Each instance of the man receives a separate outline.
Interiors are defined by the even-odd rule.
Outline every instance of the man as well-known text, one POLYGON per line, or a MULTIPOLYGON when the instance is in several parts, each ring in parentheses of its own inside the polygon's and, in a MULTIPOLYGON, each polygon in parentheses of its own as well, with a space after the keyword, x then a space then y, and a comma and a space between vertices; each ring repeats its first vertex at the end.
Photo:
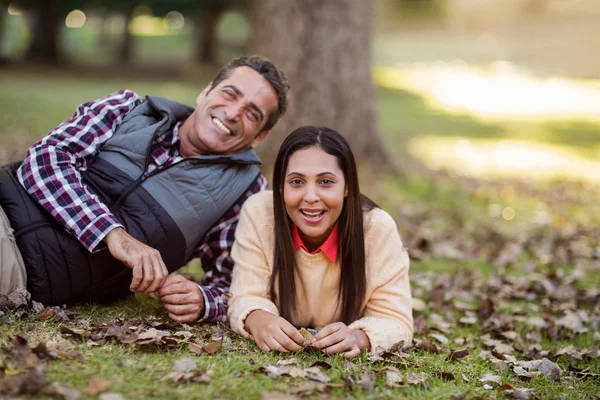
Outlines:
POLYGON ((195 110, 163 98, 148 97, 144 100, 134 92, 123 90, 99 100, 82 104, 74 115, 29 149, 25 161, 0 167, 0 295, 26 285, 33 299, 46 304, 67 304, 84 301, 105 302, 122 297, 131 292, 157 293, 171 318, 182 323, 199 320, 222 321, 226 319, 226 293, 230 286, 232 263, 230 251, 241 205, 249 196, 266 188, 266 180, 256 165, 261 163, 252 149, 263 140, 286 109, 289 86, 283 74, 269 61, 260 57, 241 57, 224 67, 198 97, 195 110), (167 275, 184 265, 194 256, 200 257, 205 273, 200 286, 182 277, 167 275))

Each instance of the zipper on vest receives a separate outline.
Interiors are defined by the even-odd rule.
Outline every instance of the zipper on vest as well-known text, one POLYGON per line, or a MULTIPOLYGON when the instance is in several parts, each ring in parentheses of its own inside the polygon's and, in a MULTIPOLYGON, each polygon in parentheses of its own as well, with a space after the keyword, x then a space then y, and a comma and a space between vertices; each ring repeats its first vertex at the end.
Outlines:
POLYGON ((117 210, 130 193, 136 189, 141 183, 149 178, 167 170, 174 166, 182 163, 187 161, 191 161, 194 159, 184 159, 169 165, 161 169, 157 169, 148 174, 143 174, 134 181, 127 186, 117 200, 112 204, 110 208, 113 212, 117 210))

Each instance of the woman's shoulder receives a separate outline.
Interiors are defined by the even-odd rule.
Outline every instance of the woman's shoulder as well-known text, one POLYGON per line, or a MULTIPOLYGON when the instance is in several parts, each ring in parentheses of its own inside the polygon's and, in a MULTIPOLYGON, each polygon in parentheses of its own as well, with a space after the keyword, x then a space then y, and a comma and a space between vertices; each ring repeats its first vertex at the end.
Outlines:
POLYGON ((388 234, 392 231, 397 231, 397 226, 395 221, 391 215, 383 209, 375 207, 364 214, 364 218, 365 234, 365 238, 388 234))
POLYGON ((265 190, 257 193, 248 198, 244 203, 243 206, 242 214, 247 214, 248 217, 254 221, 260 222, 266 224, 273 221, 273 192, 270 190, 265 190))

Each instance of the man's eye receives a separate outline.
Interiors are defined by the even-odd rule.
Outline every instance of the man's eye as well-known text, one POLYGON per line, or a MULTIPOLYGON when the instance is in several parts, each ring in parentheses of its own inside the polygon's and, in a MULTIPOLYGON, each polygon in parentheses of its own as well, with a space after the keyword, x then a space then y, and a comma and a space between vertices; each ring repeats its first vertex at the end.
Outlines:
POLYGON ((251 121, 256 122, 258 121, 258 115, 257 117, 256 113, 252 112, 248 112, 249 118, 251 121))

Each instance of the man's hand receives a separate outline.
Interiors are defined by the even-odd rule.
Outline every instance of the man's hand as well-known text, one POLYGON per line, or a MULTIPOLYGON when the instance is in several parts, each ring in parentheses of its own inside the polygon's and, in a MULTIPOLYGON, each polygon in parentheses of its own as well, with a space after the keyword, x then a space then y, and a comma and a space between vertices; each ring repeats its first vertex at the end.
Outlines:
POLYGON ((155 249, 139 241, 130 235, 122 228, 116 228, 109 232, 104 239, 112 256, 122 262, 133 270, 133 276, 130 288, 132 292, 152 293, 161 287, 168 275, 168 271, 159 252, 155 249))
POLYGON ((285 319, 263 310, 255 310, 250 313, 245 321, 245 327, 250 332, 259 348, 266 352, 272 350, 276 350, 280 352, 296 351, 300 350, 304 339, 297 329, 285 319))
POLYGON ((327 325, 316 334, 312 341, 312 345, 322 350, 326 354, 344 353, 345 358, 350 358, 358 356, 361 350, 370 348, 370 342, 364 331, 355 329, 351 329, 342 322, 336 322, 331 324, 327 325))
POLYGON ((202 293, 197 284, 179 275, 168 276, 162 287, 159 288, 157 294, 159 298, 164 305, 170 318, 179 323, 194 322, 204 315, 204 298, 202 293))

